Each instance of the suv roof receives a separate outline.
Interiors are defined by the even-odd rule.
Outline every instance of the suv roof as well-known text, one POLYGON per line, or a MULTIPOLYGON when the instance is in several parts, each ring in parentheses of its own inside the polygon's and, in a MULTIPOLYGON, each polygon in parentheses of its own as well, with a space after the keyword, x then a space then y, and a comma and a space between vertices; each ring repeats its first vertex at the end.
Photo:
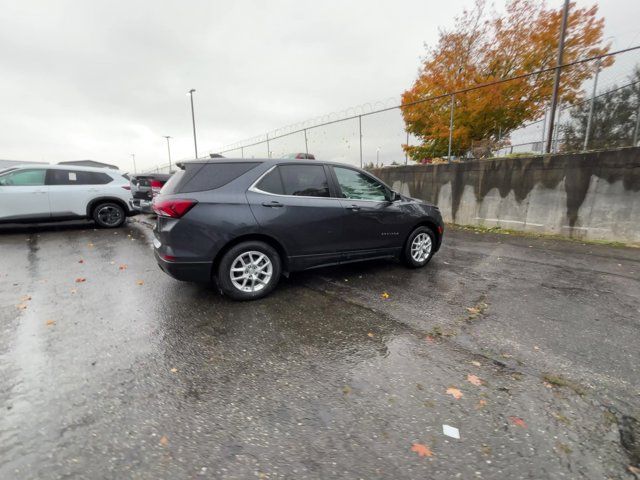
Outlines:
POLYGON ((93 172, 99 172, 111 174, 116 175, 121 175, 124 173, 119 170, 115 170, 111 168, 101 167, 91 167, 71 165, 62 165, 58 164, 56 165, 42 164, 38 165, 34 164, 35 165, 22 165, 10 168, 17 170, 28 169, 41 169, 64 170, 71 170, 93 172))
POLYGON ((274 165, 282 163, 300 164, 306 162, 310 164, 323 164, 339 166, 344 166, 356 168, 361 168, 357 166, 341 162, 321 160, 303 159, 277 158, 214 158, 212 159, 204 158, 177 162, 176 164, 179 168, 184 169, 186 165, 193 164, 226 163, 262 163, 274 165))

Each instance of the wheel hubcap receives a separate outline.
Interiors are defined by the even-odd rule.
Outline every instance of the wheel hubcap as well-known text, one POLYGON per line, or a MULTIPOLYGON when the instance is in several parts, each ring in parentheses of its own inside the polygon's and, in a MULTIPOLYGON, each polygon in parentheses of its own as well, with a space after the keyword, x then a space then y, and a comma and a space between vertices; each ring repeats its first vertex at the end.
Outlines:
POLYGON ((428 259, 431 252, 432 246, 432 241, 429 235, 425 233, 419 233, 413 240, 411 246, 411 255, 413 259, 417 262, 423 262, 428 259))
POLYGON ((122 218, 122 214, 121 210, 115 207, 111 206, 102 206, 98 211, 98 217, 103 224, 110 226, 116 225, 120 222, 122 218))
POLYGON ((230 276, 233 285, 239 290, 243 292, 256 292, 265 288, 271 280, 273 272, 273 265, 269 258, 261 252, 255 251, 249 251, 241 254, 235 258, 231 265, 230 276))

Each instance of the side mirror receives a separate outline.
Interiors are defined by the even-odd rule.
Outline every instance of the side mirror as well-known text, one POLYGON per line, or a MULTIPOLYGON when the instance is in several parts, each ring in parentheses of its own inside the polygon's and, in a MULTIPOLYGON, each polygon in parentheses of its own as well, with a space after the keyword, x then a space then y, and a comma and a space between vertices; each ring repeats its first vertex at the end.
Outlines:
POLYGON ((393 202, 401 200, 402 198, 397 192, 390 190, 387 194, 387 199, 389 202, 393 202))

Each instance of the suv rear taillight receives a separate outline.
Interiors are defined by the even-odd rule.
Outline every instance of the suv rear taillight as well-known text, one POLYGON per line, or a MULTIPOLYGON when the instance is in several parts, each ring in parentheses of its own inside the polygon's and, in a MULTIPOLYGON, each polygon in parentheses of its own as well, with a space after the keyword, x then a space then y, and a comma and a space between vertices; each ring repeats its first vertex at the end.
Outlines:
POLYGON ((157 196, 160 192, 163 186, 163 182, 161 182, 157 180, 151 180, 150 184, 152 192, 153 197, 157 196))
POLYGON ((183 216, 192 208, 197 204, 197 200, 187 199, 182 199, 160 200, 154 199, 152 206, 155 213, 160 216, 175 218, 180 218, 183 216))

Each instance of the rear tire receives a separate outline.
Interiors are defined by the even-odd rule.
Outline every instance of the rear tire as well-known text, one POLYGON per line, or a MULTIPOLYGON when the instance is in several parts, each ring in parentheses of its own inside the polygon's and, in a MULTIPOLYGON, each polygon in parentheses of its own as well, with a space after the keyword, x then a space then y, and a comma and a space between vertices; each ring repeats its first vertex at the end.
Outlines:
POLYGON ((253 300, 261 298, 269 294, 276 286, 279 280, 281 272, 281 260, 277 251, 266 243, 258 241, 247 241, 234 246, 223 255, 217 270, 217 284, 224 294, 236 300, 253 300))
POLYGON ((435 243, 436 237, 432 230, 425 226, 420 226, 413 231, 408 238, 402 256, 404 263, 411 268, 420 268, 425 266, 431 259, 434 253, 435 243))
POLYGON ((92 216, 97 225, 102 228, 116 228, 122 226, 126 220, 126 213, 122 206, 114 202, 102 202, 93 207, 92 216))

